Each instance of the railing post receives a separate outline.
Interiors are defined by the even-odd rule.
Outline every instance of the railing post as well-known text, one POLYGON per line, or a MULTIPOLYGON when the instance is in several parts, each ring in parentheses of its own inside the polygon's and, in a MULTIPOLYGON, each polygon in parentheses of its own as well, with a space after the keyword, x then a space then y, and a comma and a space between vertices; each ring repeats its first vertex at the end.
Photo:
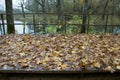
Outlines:
POLYGON ((3 34, 5 34, 5 29, 4 18, 3 14, 1 14, 0 13, 2 22, 3 30, 3 34))
POLYGON ((65 29, 64 27, 65 31, 65 35, 66 33, 66 19, 67 21, 66 16, 65 14, 65 24, 64 22, 65 26, 64 24, 65 29))
POLYGON ((88 20, 87 29, 87 33, 89 33, 89 29, 90 21, 90 14, 88 14, 88 20))
POLYGON ((107 32, 107 28, 108 18, 108 14, 106 14, 106 23, 105 30, 105 34, 107 32))
POLYGON ((35 14, 33 12, 33 22, 34 30, 34 34, 36 34, 36 27, 35 18, 35 14))

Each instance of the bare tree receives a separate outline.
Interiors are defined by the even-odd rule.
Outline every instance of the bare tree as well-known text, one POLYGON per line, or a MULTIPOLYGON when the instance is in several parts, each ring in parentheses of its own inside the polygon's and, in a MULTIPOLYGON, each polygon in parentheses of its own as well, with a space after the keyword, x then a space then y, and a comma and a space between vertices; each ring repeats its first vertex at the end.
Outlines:
POLYGON ((46 11, 45 6, 46 8, 45 3, 46 5, 46 0, 35 0, 41 7, 42 8, 43 18, 43 33, 46 33, 46 29, 45 31, 46 27, 46 11))
POLYGON ((13 33, 14 34, 15 33, 14 22, 13 11, 12 4, 12 0, 5 0, 6 9, 6 13, 7 23, 7 32, 8 34, 12 34, 13 33))
POLYGON ((62 12, 62 7, 63 1, 61 0, 57 0, 56 8, 57 10, 58 20, 58 24, 59 28, 58 26, 57 31, 58 33, 64 26, 62 24, 63 15, 62 12), (60 26, 61 26, 62 27, 60 27, 60 26))
POLYGON ((86 24, 87 14, 88 4, 88 0, 84 0, 83 12, 83 16, 82 20, 83 18, 82 23, 82 28, 81 33, 85 33, 86 31, 86 24))
POLYGON ((107 8, 109 1, 110 0, 107 0, 105 3, 105 5, 103 9, 103 13, 102 17, 103 21, 105 17, 104 13, 106 13, 107 8))
POLYGON ((24 2, 26 1, 22 0, 20 3, 22 10, 22 12, 24 20, 23 32, 25 35, 25 23, 26 25, 25 20, 25 14, 24 7, 25 3, 24 2))

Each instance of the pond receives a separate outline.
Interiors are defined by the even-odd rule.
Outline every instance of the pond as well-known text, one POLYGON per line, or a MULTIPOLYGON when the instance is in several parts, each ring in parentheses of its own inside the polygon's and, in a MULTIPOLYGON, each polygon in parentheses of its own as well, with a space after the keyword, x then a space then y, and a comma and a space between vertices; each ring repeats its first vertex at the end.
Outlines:
POLYGON ((120 32, 120 27, 118 26, 119 27, 115 27, 114 32, 115 33, 119 34, 120 32))
MULTIPOLYGON (((24 22, 20 21, 14 21, 15 27, 15 34, 23 34, 24 32, 24 26, 25 28, 25 33, 27 34, 34 33, 34 30, 29 27, 34 27, 31 25, 27 25, 29 24, 24 25, 24 22)), ((3 29, 2 21, 0 19, 0 35, 3 34, 4 34, 3 29)), ((7 32, 7 27, 6 23, 7 25, 6 20, 4 20, 5 26, 4 24, 5 28, 5 35, 7 32)))

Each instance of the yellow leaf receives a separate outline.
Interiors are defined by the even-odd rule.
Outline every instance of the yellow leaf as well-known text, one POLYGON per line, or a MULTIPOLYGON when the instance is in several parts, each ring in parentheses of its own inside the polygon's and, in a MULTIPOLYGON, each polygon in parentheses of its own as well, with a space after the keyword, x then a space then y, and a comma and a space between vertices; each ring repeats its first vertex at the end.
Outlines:
POLYGON ((68 64, 63 64, 62 63, 61 68, 67 68, 68 64))
POLYGON ((28 61, 25 59, 19 59, 18 62, 26 63, 28 61))
POLYGON ((93 65, 95 67, 100 68, 100 64, 98 62, 94 62, 93 65))
POLYGON ((60 62, 56 62, 57 65, 60 66, 63 64, 60 62))
POLYGON ((39 42, 38 40, 36 43, 36 46, 40 46, 41 44, 40 40, 39 42))
POLYGON ((119 53, 119 46, 115 48, 114 48, 113 52, 116 54, 119 53))
POLYGON ((36 60, 36 64, 39 64, 43 62, 39 59, 41 58, 37 58, 36 60))
POLYGON ((117 65, 116 67, 119 71, 120 69, 120 65, 117 65))
POLYGON ((44 62, 49 61, 50 61, 50 59, 47 55, 43 61, 46 61, 44 62))
POLYGON ((84 58, 80 61, 82 61, 84 63, 88 60, 84 58))
POLYGON ((25 63, 24 63, 20 65, 23 67, 21 68, 25 68, 30 66, 29 65, 25 63))
POLYGON ((42 64, 46 64, 45 60, 44 62, 43 60, 42 64))
POLYGON ((106 71, 111 71, 112 74, 115 70, 111 68, 113 67, 109 66, 104 69, 106 71))
POLYGON ((86 49, 86 46, 81 46, 81 47, 83 50, 86 49))
POLYGON ((26 55, 24 54, 26 53, 22 52, 18 54, 21 56, 19 57, 22 57, 26 55))

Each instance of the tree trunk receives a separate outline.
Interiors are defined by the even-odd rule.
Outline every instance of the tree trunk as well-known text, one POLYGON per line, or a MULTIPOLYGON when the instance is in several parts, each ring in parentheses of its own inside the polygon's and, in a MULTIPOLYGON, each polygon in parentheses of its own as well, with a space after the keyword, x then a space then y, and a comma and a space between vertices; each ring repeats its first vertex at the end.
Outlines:
POLYGON ((107 0, 104 7, 103 11, 102 20, 104 20, 106 12, 106 9, 108 5, 109 1, 110 0, 107 0))
POLYGON ((43 21, 43 34, 47 33, 46 32, 46 15, 45 4, 45 0, 42 0, 42 5, 43 3, 42 7, 43 17, 44 20, 43 21))
POLYGON ((73 11, 76 11, 76 0, 73 0, 73 11))
POLYGON ((35 13, 38 13, 39 11, 39 5, 37 1, 35 0, 34 0, 33 4, 34 4, 35 13))
POLYGON ((57 0, 56 8, 57 8, 58 20, 58 25, 57 32, 60 32, 62 27, 62 13, 61 4, 61 0, 57 0))
POLYGON ((12 5, 12 0, 5 0, 6 7, 6 11, 7 25, 7 33, 10 34, 14 34, 15 33, 14 22, 13 14, 12 10, 13 12, 12 5))
POLYGON ((57 10, 58 16, 58 20, 61 20, 61 0, 57 0, 57 10))
POLYGON ((23 34, 25 34, 25 27, 26 25, 25 20, 25 16, 24 5, 24 1, 22 2, 21 3, 22 12, 24 20, 23 22, 24 22, 23 30, 23 34))
POLYGON ((46 32, 45 28, 46 30, 46 11, 45 7, 46 9, 45 3, 46 5, 46 0, 42 0, 38 1, 40 0, 35 0, 41 7, 42 8, 43 18, 43 34, 47 33, 46 32))
POLYGON ((83 12, 83 16, 82 20, 83 18, 82 23, 82 28, 81 33, 85 33, 86 31, 86 26, 87 14, 88 4, 88 0, 84 0, 83 12))

